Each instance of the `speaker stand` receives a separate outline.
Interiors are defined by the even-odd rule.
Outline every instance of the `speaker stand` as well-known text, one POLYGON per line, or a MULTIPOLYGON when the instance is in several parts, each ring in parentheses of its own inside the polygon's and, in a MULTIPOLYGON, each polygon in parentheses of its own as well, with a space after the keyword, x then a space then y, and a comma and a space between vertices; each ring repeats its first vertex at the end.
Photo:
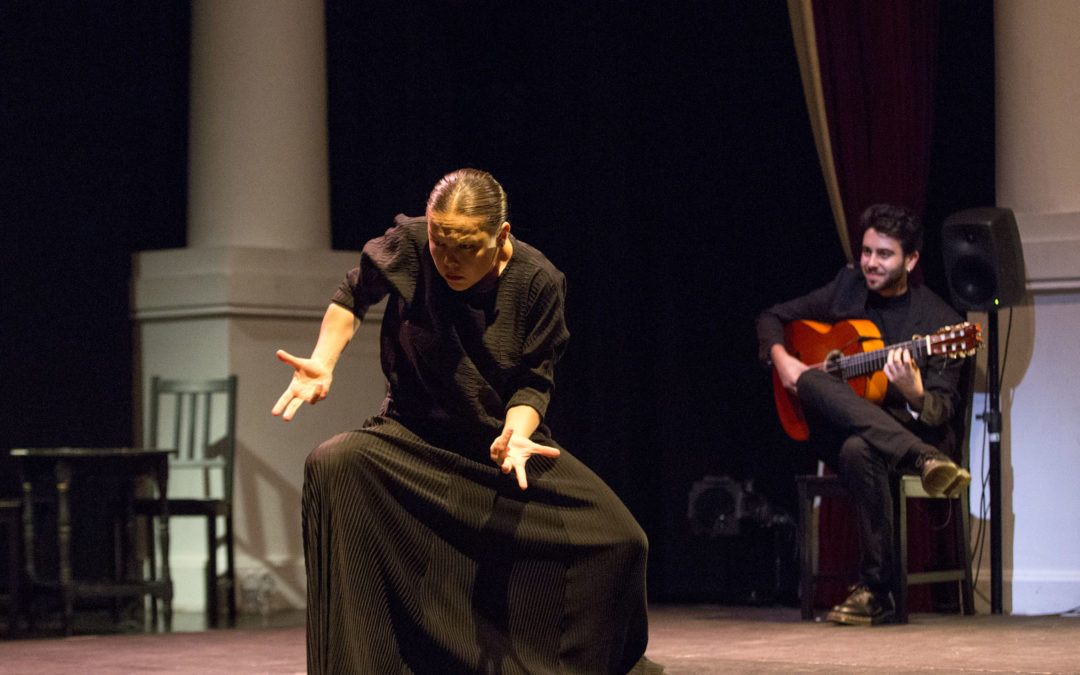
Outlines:
POLYGON ((991 614, 1002 614, 1002 525, 1001 480, 1001 442, 1002 416, 1000 410, 1000 394, 998 340, 998 310, 989 310, 988 315, 988 369, 989 411, 978 417, 986 422, 989 438, 989 464, 988 471, 990 504, 991 614))

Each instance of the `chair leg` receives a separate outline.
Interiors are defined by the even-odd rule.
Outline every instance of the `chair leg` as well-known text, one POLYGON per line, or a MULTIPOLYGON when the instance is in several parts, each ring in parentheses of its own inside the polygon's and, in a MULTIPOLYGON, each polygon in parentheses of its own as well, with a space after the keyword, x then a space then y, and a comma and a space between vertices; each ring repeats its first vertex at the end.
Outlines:
POLYGON ((217 572, 217 515, 210 515, 207 520, 207 531, 208 555, 206 571, 206 599, 208 623, 211 628, 217 628, 219 611, 218 603, 217 572))
POLYGON ((226 574, 226 585, 228 593, 226 602, 227 608, 229 625, 234 626, 236 621, 237 615, 235 571, 235 556, 232 515, 227 515, 225 518, 226 574))
MULTIPOLYGON (((145 515, 146 529, 145 535, 146 539, 147 555, 149 568, 148 573, 150 581, 155 581, 157 577, 156 568, 156 557, 157 539, 155 535, 155 519, 153 515, 145 515)), ((157 631, 158 615, 158 601, 156 595, 150 594, 151 621, 151 626, 153 631, 157 631)))
POLYGON ((798 544, 800 560, 799 590, 800 594, 801 616, 802 620, 813 620, 814 616, 813 605, 816 592, 813 565, 813 554, 817 547, 817 532, 812 530, 812 519, 813 499, 808 493, 806 485, 800 482, 798 486, 799 511, 798 544))
POLYGON ((5 518, 4 523, 7 531, 8 557, 8 583, 9 611, 8 636, 15 639, 19 633, 19 625, 22 612, 22 603, 21 588, 22 584, 21 551, 21 543, 18 519, 13 518, 9 519, 5 518))
POLYGON ((908 601, 908 561, 907 538, 907 497, 903 479, 895 482, 899 486, 893 500, 894 509, 893 554, 894 552, 896 621, 902 624, 908 623, 909 608, 908 601))
POLYGON ((975 615, 970 538, 968 498, 965 492, 953 503, 958 507, 960 512, 956 516, 959 522, 953 528, 957 535, 956 549, 964 571, 964 577, 961 583, 961 607, 964 615, 975 615))

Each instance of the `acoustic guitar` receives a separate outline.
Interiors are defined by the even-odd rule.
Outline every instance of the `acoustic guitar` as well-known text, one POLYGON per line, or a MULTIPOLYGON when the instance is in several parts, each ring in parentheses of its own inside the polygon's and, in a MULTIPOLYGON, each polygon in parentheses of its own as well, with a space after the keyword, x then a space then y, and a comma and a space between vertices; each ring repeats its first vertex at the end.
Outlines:
MULTIPOLYGON (((884 398, 888 382, 883 370, 890 350, 907 349, 914 355, 921 353, 959 358, 973 355, 981 341, 980 325, 967 322, 945 327, 926 337, 916 336, 911 340, 886 347, 875 324, 868 320, 847 320, 831 325, 815 321, 801 320, 790 322, 785 328, 785 347, 789 353, 810 367, 826 371, 847 382, 857 395, 875 403, 880 403, 884 398)), ((809 436, 809 430, 797 398, 784 388, 774 366, 773 371, 774 398, 781 423, 786 433, 795 440, 806 440, 809 436)))

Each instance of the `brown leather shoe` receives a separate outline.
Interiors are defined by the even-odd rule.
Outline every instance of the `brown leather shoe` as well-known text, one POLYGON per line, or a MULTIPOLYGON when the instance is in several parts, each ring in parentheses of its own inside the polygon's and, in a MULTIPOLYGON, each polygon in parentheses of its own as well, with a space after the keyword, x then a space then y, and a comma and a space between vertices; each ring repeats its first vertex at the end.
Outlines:
POLYGON ((971 476, 968 471, 960 467, 943 455, 941 458, 931 457, 927 458, 922 462, 921 471, 921 480, 924 490, 932 496, 940 496, 955 497, 970 484, 971 476))
POLYGON ((842 603, 833 607, 831 611, 826 615, 826 620, 843 625, 862 625, 869 626, 892 622, 895 618, 895 607, 891 592, 875 593, 863 584, 851 587, 851 592, 847 599, 842 603))

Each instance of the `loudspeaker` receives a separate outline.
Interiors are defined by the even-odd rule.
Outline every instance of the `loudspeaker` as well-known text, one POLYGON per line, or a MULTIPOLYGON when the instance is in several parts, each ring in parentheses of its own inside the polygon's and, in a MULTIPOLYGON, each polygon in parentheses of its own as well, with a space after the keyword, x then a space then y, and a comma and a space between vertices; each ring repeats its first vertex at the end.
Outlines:
POLYGON ((949 216, 943 224, 942 243, 946 278, 953 305, 959 311, 990 311, 1012 306, 1020 301, 1025 293, 1026 275, 1020 239, 1014 214, 1010 209, 985 207, 965 210, 949 216))

